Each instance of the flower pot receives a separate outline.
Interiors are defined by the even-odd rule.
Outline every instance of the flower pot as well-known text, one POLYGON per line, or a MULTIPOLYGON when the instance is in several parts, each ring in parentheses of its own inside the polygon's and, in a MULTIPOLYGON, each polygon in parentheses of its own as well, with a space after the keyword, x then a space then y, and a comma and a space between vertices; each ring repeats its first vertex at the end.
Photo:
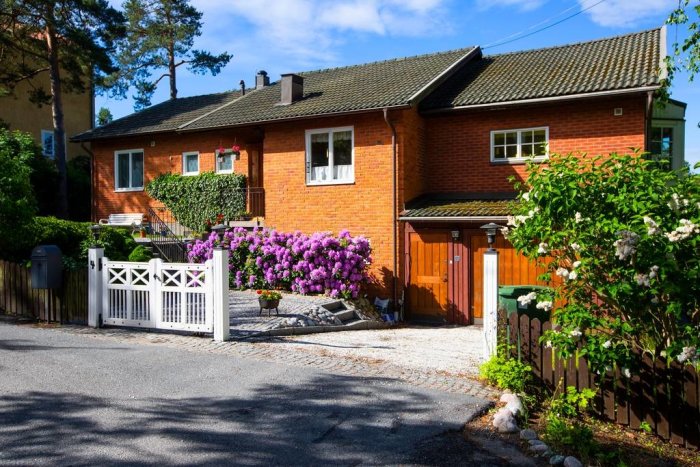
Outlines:
POLYGON ((259 297, 258 299, 260 308, 259 315, 261 315, 263 310, 264 309, 268 310, 268 315, 270 314, 270 310, 274 309, 276 312, 276 314, 279 314, 278 307, 279 307, 280 299, 269 300, 259 297))

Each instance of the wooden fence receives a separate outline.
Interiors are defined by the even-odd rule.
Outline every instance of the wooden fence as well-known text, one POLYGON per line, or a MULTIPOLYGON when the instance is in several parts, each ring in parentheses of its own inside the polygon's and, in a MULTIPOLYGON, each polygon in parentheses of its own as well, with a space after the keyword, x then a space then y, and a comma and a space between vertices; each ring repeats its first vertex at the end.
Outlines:
POLYGON ((31 277, 30 270, 27 266, 0 260, 0 311, 10 315, 25 316, 45 321, 64 322, 87 322, 88 298, 87 268, 74 271, 63 271, 63 288, 54 290, 48 289, 32 289, 31 284, 31 277))
POLYGON ((648 356, 640 356, 638 370, 629 378, 622 375, 619 368, 602 376, 589 372, 586 360, 582 357, 576 362, 572 359, 565 360, 558 358, 553 350, 538 342, 540 337, 546 330, 551 329, 551 323, 512 314, 507 321, 507 334, 514 357, 532 366, 533 376, 552 390, 562 381, 562 387, 573 386, 579 389, 600 387, 594 409, 601 418, 639 429, 642 423, 646 422, 658 436, 677 444, 696 449, 700 448, 700 397, 697 370, 689 365, 682 365, 674 360, 669 366, 664 358, 654 361, 648 356))

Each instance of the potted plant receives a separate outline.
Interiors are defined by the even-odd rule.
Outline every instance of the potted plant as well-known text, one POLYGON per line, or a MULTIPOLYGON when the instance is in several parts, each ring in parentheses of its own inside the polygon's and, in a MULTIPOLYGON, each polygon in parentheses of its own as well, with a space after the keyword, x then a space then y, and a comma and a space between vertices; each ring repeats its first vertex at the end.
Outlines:
POLYGON ((282 297, 281 293, 277 291, 271 290, 257 290, 258 298, 260 309, 260 315, 263 309, 267 309, 269 315, 269 310, 275 309, 276 313, 279 314, 278 309, 279 304, 282 297))

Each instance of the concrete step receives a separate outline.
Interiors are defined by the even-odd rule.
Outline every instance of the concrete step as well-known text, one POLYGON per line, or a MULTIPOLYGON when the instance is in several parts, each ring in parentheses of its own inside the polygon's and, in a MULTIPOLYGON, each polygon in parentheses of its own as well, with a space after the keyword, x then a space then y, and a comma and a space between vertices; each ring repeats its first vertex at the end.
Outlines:
POLYGON ((351 320, 356 319, 355 311, 348 309, 344 310, 336 311, 333 312, 338 319, 344 323, 351 320))

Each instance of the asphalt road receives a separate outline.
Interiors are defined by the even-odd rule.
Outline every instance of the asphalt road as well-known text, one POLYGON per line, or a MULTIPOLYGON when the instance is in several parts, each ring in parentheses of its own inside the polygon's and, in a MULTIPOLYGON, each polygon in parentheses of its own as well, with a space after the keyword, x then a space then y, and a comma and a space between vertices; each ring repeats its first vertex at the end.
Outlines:
POLYGON ((104 465, 203 464, 274 465, 323 465, 432 464, 469 463, 467 457, 479 451, 449 430, 458 430, 486 401, 470 397, 411 387, 392 379, 353 377, 235 357, 154 346, 98 340, 53 330, 0 323, 0 464, 104 465))

